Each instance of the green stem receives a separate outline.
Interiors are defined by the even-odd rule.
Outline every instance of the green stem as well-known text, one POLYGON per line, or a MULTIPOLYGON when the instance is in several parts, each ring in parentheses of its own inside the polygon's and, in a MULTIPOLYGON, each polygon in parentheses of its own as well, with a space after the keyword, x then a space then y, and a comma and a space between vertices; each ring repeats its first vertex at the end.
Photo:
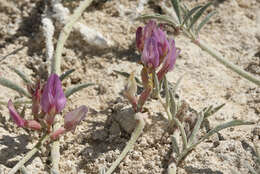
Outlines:
MULTIPOLYGON (((59 36, 56 48, 54 57, 52 61, 52 65, 51 69, 52 73, 57 73, 55 74, 60 75, 61 73, 61 58, 65 42, 69 36, 69 35, 73 28, 73 26, 79 18, 85 9, 89 6, 92 1, 93 0, 85 0, 81 2, 80 3, 79 7, 75 10, 72 16, 71 15, 68 21, 69 21, 64 27, 61 32, 59 36)), ((51 171, 56 172, 54 173, 59 173, 59 161, 60 157, 59 146, 60 145, 58 140, 54 142, 53 143, 51 150, 52 167, 51 171)), ((58 122, 57 121, 54 125, 54 129, 58 128, 57 127, 58 122)))
POLYGON ((27 161, 31 159, 32 156, 36 154, 36 153, 44 142, 45 142, 49 139, 49 135, 46 135, 41 138, 43 139, 40 139, 38 143, 34 146, 34 148, 29 151, 22 160, 19 161, 11 170, 8 174, 15 174, 27 161))
MULTIPOLYGON (((51 174, 58 174, 59 172, 59 168, 60 154, 59 149, 60 151, 60 144, 59 140, 57 140, 52 143, 51 152, 51 162, 52 160, 51 174)), ((60 124, 60 115, 56 115, 55 118, 55 122, 53 126, 53 132, 57 130, 58 128, 59 130, 60 124)))
POLYGON ((121 161, 122 161, 129 151, 130 150, 133 148, 134 144, 140 135, 143 131, 145 124, 145 123, 141 115, 137 114, 136 113, 136 118, 138 122, 138 123, 133 133, 132 134, 130 139, 120 155, 112 165, 106 173, 106 174, 110 174, 114 171, 121 161))
POLYGON ((194 39, 194 43, 198 46, 203 50, 210 54, 213 57, 219 62, 225 66, 238 74, 243 77, 259 86, 260 86, 260 79, 257 78, 251 74, 245 71, 238 66, 228 61, 218 52, 213 49, 206 43, 200 40, 196 41, 194 39))
POLYGON ((183 144, 183 149, 186 149, 187 147, 187 136, 185 132, 184 127, 183 127, 181 122, 175 117, 173 117, 169 109, 163 101, 160 95, 159 93, 158 98, 160 102, 164 108, 166 113, 167 113, 169 121, 172 121, 173 119, 174 123, 176 123, 181 133, 182 140, 183 144))

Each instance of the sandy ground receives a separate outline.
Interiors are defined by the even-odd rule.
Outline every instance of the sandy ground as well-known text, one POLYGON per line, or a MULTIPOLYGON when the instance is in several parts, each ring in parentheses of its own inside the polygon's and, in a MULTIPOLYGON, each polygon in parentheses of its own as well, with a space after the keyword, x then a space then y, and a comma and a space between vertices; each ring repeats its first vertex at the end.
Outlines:
MULTIPOLYGON (((61 138, 61 158, 60 169, 62 173, 70 174, 81 173, 96 174, 101 166, 109 167, 123 149, 130 136, 112 117, 121 113, 121 106, 130 107, 121 94, 126 79, 113 71, 140 72, 141 67, 137 62, 140 58, 135 48, 135 31, 138 26, 144 26, 143 22, 133 22, 129 20, 137 5, 136 0, 127 1, 123 0, 112 0, 93 3, 84 13, 81 22, 99 31, 106 37, 113 41, 115 46, 106 50, 98 50, 85 43, 77 33, 73 32, 70 36, 63 55, 62 72, 75 67, 76 72, 63 83, 65 87, 79 83, 92 82, 97 85, 87 88, 71 97, 64 112, 83 104, 87 105, 90 109, 88 116, 77 128, 75 133, 68 133, 61 138), (123 10, 118 10, 118 3, 123 10)), ((181 54, 178 59, 174 71, 168 74, 169 82, 175 82, 181 75, 186 74, 178 93, 195 111, 211 104, 218 105, 226 102, 225 106, 209 120, 213 126, 235 119, 252 121, 257 124, 250 126, 243 126, 227 129, 199 145, 187 158, 184 166, 179 168, 179 173, 229 174, 231 168, 245 174, 250 172, 243 164, 246 160, 254 167, 253 139, 255 131, 260 125, 260 88, 248 81, 243 79, 220 64, 183 36, 178 36, 175 43, 181 50, 181 54)), ((16 49, 25 46, 23 49, 0 62, 0 75, 24 86, 23 82, 12 72, 7 67, 11 65, 30 75, 31 79, 46 72, 45 53, 44 42, 41 30, 40 17, 42 13, 42 2, 38 0, 7 0, 8 4, 0 2, 0 57, 4 56, 16 49)), ((227 0, 221 2, 215 7, 218 13, 202 31, 200 37, 217 50, 221 52, 225 58, 260 78, 260 0, 227 0)), ((146 125, 145 130, 133 148, 114 173, 129 174, 154 174, 165 173, 169 162, 171 150, 171 142, 168 134, 163 135, 167 125, 163 109, 159 103, 151 99, 145 105, 149 110, 150 123, 146 125)), ((37 141, 38 135, 33 133, 30 135, 22 129, 17 127, 10 119, 6 106, 2 106, 0 110, 0 173, 7 173, 37 141)), ((34 173, 48 173, 50 167, 49 150, 44 150, 27 163, 27 168, 34 173)), ((0 86, 0 101, 6 101, 20 96, 11 90, 0 86)), ((155 3, 148 3, 142 13, 155 12, 161 12, 160 7, 155 3)), ((66 1, 66 5, 72 8, 77 7, 78 1, 66 1)), ((188 7, 194 6, 197 2, 185 0, 188 7)), ((259 132, 255 141, 260 145, 260 137, 259 132)), ((198 3, 206 3, 208 0, 198 0, 198 3)), ((168 30, 168 35, 173 36, 172 30, 168 30)))

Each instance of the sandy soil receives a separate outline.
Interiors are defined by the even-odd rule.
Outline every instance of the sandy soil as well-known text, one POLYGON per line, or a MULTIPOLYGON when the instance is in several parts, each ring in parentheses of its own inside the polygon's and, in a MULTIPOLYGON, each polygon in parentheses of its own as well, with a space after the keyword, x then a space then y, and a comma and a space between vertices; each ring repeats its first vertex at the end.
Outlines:
MULTIPOLYGON (((65 87, 79 83, 92 82, 97 85, 87 88, 71 97, 64 112, 83 104, 90 108, 90 112, 74 134, 68 133, 61 138, 61 158, 60 169, 62 173, 70 174, 81 173, 96 174, 101 166, 109 167, 123 149, 130 136, 113 118, 123 113, 122 108, 130 107, 121 94, 126 79, 113 71, 140 72, 141 67, 137 62, 140 58, 135 48, 135 29, 145 23, 128 21, 137 6, 136 0, 127 1, 125 0, 110 0, 93 3, 84 13, 81 22, 99 31, 106 37, 113 41, 115 46, 106 50, 98 50, 85 43, 77 33, 73 32, 70 36, 63 55, 62 72, 75 67, 76 72, 63 83, 65 87), (118 10, 118 3, 123 10, 118 10)), ((244 174, 249 172, 243 164, 245 160, 255 167, 252 139, 257 132, 253 130, 260 127, 260 88, 237 75, 220 64, 184 37, 180 36, 175 38, 177 46, 181 49, 181 54, 177 61, 174 71, 168 74, 169 82, 175 82, 181 75, 186 74, 178 94, 195 110, 199 110, 211 104, 218 105, 226 102, 226 106, 210 119, 212 126, 235 119, 239 119, 256 122, 254 126, 242 126, 221 131, 218 136, 214 136, 205 142, 201 143, 188 157, 184 166, 179 168, 179 173, 229 174, 232 168, 244 174)), ((7 68, 12 65, 30 75, 31 79, 45 74, 46 70, 44 41, 42 36, 40 18, 43 11, 43 3, 39 0, 7 0, 8 4, 0 2, 0 57, 4 56, 16 49, 23 47, 20 51, 0 62, 0 75, 25 86, 18 76, 7 68)), ((202 31, 200 37, 221 53, 229 60, 260 78, 260 0, 228 0, 220 2, 215 8, 219 12, 202 31)), ((163 109, 159 103, 150 99, 145 105, 149 110, 149 116, 150 122, 132 150, 118 167, 115 173, 128 174, 154 174, 165 173, 169 162, 171 150, 171 142, 168 134, 163 135, 166 129, 167 123, 163 109)), ((7 173, 37 141, 38 134, 29 134, 21 128, 17 128, 10 119, 6 106, 2 106, 0 110, 0 173, 7 173)), ((44 150, 27 163, 27 168, 34 173, 48 173, 50 165, 49 150, 44 150)), ((6 101, 20 96, 11 90, 0 86, 0 101, 6 101)), ((142 13, 155 12, 161 12, 160 7, 155 3, 148 3, 142 13)), ((72 8, 77 5, 78 1, 66 1, 66 5, 72 8)), ((185 0, 187 6, 191 7, 198 3, 185 0)), ((255 141, 260 145, 260 137, 259 132, 255 141)), ((206 3, 208 0, 198 0, 199 3, 206 3)), ((173 32, 169 30, 168 35, 173 36, 173 32)))

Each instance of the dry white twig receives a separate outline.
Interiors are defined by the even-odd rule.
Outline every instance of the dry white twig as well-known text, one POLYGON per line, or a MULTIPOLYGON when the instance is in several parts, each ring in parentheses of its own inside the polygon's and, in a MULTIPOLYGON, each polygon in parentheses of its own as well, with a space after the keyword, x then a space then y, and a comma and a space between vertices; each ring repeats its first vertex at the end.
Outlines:
POLYGON ((49 15, 46 15, 42 17, 43 30, 43 34, 45 38, 46 50, 46 60, 51 60, 53 56, 54 50, 53 39, 54 31, 55 29, 52 21, 49 15))
MULTIPOLYGON (((106 38, 99 32, 95 29, 90 28, 86 26, 86 25, 79 22, 76 22, 73 27, 76 31, 77 31, 82 35, 84 40, 89 44, 93 46, 95 46, 99 48, 106 48, 112 45, 112 42, 106 38)), ((52 3, 52 7, 55 14, 53 14, 53 16, 56 20, 62 24, 65 24, 67 19, 69 18, 70 14, 69 10, 62 5, 59 1, 60 0, 53 0, 52 3)))

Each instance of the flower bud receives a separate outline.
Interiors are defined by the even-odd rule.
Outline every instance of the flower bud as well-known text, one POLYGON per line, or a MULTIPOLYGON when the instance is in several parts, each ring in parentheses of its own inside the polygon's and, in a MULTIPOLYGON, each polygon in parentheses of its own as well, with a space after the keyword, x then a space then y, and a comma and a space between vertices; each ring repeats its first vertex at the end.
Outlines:
POLYGON ((60 128, 56 130, 56 131, 52 133, 50 137, 51 137, 52 140, 56 140, 58 137, 66 132, 66 129, 64 127, 60 127, 60 128))
POLYGON ((42 87, 40 82, 39 80, 36 84, 36 86, 32 95, 32 112, 34 116, 38 115, 41 109, 40 102, 42 94, 42 87))
POLYGON ((137 84, 135 79, 134 72, 132 72, 129 77, 128 80, 127 85, 126 83, 125 89, 123 93, 125 97, 126 97, 129 101, 133 106, 135 110, 137 106, 137 100, 136 96, 137 88, 137 84))
POLYGON ((152 88, 146 88, 141 94, 138 101, 138 111, 142 111, 142 108, 144 104, 150 95, 152 90, 152 88))
POLYGON ((172 70, 173 70, 176 60, 176 59, 180 52, 181 51, 177 49, 175 45, 175 42, 172 38, 170 41, 170 48, 167 55, 166 55, 163 66, 162 67, 158 73, 157 72, 158 78, 158 80, 161 81, 166 73, 172 70))
POLYGON ((34 120, 25 120, 19 115, 14 107, 14 106, 11 100, 9 100, 8 105, 8 107, 10 114, 14 121, 17 125, 19 127, 24 127, 29 128, 35 130, 40 130, 41 128, 41 124, 34 120))
POLYGON ((149 37, 151 38, 147 38, 145 41, 144 47, 141 58, 143 64, 147 67, 151 69, 156 69, 159 65, 159 54, 157 42, 158 42, 156 37, 149 37))
POLYGON ((40 102, 43 111, 48 115, 47 118, 47 122, 48 124, 52 124, 54 119, 53 117, 57 114, 60 113, 65 106, 66 102, 66 98, 63 91, 61 82, 57 74, 51 74, 47 81, 46 85, 44 87, 41 99, 41 104, 40 102))
POLYGON ((88 108, 85 106, 83 105, 78 108, 66 114, 64 118, 64 127, 66 130, 67 131, 71 131, 69 130, 75 131, 76 127, 80 122, 82 120, 83 120, 86 115, 87 111, 88 113, 88 108))
POLYGON ((15 109, 13 104, 11 100, 9 100, 8 103, 8 107, 10 115, 15 123, 16 123, 18 127, 24 127, 25 121, 20 115, 20 114, 17 113, 16 109, 15 109))
POLYGON ((41 124, 38 122, 34 120, 25 120, 25 122, 24 126, 31 129, 36 130, 40 130, 41 128, 41 124))

